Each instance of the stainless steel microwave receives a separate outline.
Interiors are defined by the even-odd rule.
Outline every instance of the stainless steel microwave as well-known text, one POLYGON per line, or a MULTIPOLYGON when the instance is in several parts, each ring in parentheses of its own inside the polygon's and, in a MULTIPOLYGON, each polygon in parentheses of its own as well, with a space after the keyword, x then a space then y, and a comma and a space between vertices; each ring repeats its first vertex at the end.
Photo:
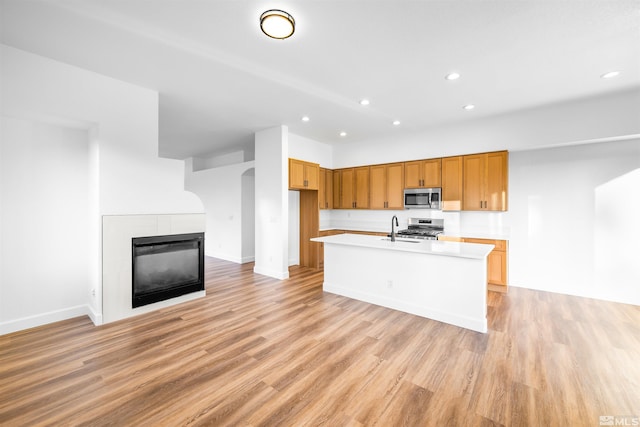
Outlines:
POLYGON ((404 189, 404 208, 407 209, 417 208, 426 209, 441 209, 441 188, 420 188, 416 189, 404 189))

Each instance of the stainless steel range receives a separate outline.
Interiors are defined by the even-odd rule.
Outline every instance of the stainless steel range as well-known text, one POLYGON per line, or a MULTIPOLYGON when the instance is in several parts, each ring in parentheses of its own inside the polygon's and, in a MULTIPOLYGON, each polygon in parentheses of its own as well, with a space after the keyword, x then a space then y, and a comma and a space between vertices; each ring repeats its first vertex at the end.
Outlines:
POLYGON ((437 236, 443 233, 444 229, 444 219, 438 219, 410 218, 409 220, 408 229, 398 231, 396 236, 403 238, 407 238, 429 240, 437 240, 437 236))

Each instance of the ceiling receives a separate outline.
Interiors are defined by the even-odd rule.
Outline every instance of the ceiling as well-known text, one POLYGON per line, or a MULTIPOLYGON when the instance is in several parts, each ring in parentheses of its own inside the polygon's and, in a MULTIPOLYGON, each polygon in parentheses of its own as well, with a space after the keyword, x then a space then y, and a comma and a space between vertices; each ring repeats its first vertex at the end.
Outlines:
POLYGON ((175 158, 220 154, 252 148, 255 131, 286 124, 292 133, 330 144, 340 144, 423 131, 427 128, 640 87, 640 0, 591 1, 575 0, 426 0, 420 1, 308 0, 304 1, 129 0, 0 0, 0 43, 15 47, 160 92, 160 155, 175 158), (268 39, 259 29, 259 14, 270 8, 284 9, 296 18, 296 33, 287 40, 268 39), (601 79, 601 75, 612 70, 621 71, 617 78, 601 79), (455 71, 462 77, 448 82, 444 76, 455 71), (477 106, 470 112, 461 108, 469 103, 477 106), (367 107, 358 103, 363 98, 371 100, 367 107))

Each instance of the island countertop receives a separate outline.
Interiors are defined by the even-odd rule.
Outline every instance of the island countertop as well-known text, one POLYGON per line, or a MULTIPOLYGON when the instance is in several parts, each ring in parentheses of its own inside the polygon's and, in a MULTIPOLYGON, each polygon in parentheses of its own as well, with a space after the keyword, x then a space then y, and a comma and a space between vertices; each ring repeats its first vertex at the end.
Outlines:
POLYGON ((331 236, 312 238, 311 241, 342 245, 363 247, 404 252, 421 253, 425 254, 475 259, 484 259, 493 249, 495 245, 430 240, 406 239, 398 238, 393 242, 388 238, 378 236, 354 234, 345 233, 331 236))

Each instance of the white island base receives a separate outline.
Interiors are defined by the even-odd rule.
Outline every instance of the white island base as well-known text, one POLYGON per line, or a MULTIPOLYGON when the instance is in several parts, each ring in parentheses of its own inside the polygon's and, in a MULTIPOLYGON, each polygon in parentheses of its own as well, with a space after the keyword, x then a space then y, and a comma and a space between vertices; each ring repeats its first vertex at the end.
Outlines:
POLYGON ((487 257, 494 245, 433 241, 390 241, 378 236, 346 234, 310 239, 324 243, 324 291, 436 320, 483 333, 487 332, 487 257))

